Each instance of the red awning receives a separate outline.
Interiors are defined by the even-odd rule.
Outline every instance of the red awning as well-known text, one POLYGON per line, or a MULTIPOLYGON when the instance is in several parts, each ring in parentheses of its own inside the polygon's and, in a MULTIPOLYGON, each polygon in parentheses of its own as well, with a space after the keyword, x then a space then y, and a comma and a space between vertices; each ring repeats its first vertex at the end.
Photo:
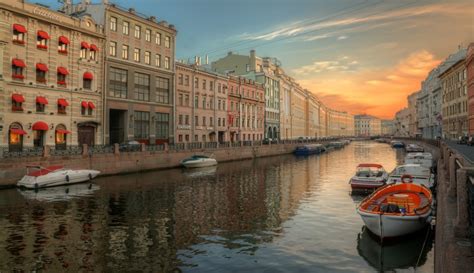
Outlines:
POLYGON ((50 39, 50 37, 48 33, 44 31, 40 30, 37 32, 37 34, 38 36, 43 39, 50 39))
POLYGON ((85 72, 83 76, 83 79, 92 80, 93 78, 93 74, 90 72, 85 72))
POLYGON ((27 134, 24 130, 20 129, 16 129, 12 128, 11 130, 10 128, 10 132, 14 134, 22 135, 26 135, 27 134))
POLYGON ((82 107, 87 109, 88 107, 88 103, 86 101, 82 101, 81 104, 82 107))
POLYGON ((93 102, 88 102, 88 105, 90 109, 95 109, 96 108, 93 102))
POLYGON ((62 106, 65 107, 69 106, 69 104, 66 99, 59 98, 61 99, 58 99, 57 103, 62 106))
POLYGON ((71 131, 66 130, 62 129, 58 129, 57 128, 56 133, 61 134, 71 134, 71 131))
POLYGON ((36 101, 37 103, 45 105, 48 104, 48 100, 44 97, 42 96, 38 96, 36 99, 36 101))
POLYGON ((68 44, 70 43, 68 38, 64 36, 60 36, 59 38, 59 42, 63 44, 68 44))
POLYGON ((18 103, 23 103, 25 100, 23 96, 19 94, 13 94, 12 96, 12 100, 18 103))
POLYGON ((89 49, 90 47, 88 43, 83 41, 82 43, 81 41, 81 48, 89 49))
POLYGON ((14 58, 16 59, 12 59, 12 65, 18 67, 24 67, 22 68, 26 67, 25 62, 24 64, 23 60, 19 59, 14 58))
POLYGON ((95 51, 99 51, 99 49, 95 44, 91 44, 90 46, 90 50, 95 51))
POLYGON ((48 68, 46 64, 38 63, 37 62, 36 67, 37 69, 41 71, 47 72, 48 70, 48 68))
POLYGON ((57 70, 58 73, 64 75, 68 75, 69 73, 67 69, 63 67, 58 67, 57 70))
POLYGON ((47 131, 48 130, 48 126, 47 123, 41 121, 37 121, 39 122, 34 123, 32 127, 33 130, 47 131))
POLYGON ((13 27, 14 30, 21 33, 26 33, 27 31, 25 27, 23 25, 19 24, 14 24, 13 27))

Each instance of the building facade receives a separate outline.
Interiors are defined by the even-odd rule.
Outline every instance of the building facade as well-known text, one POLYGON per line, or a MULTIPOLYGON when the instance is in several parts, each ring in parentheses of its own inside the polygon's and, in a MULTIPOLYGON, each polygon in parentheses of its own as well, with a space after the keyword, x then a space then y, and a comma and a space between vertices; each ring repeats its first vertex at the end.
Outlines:
POLYGON ((227 56, 220 59, 212 63, 212 69, 218 73, 238 75, 254 81, 263 84, 265 89, 265 138, 274 139, 280 139, 280 81, 278 77, 277 71, 280 64, 276 59, 267 57, 261 58, 256 56, 255 50, 251 50, 249 56, 234 54, 230 51, 227 56))
POLYGON ((105 116, 106 123, 105 134, 105 142, 109 144, 133 140, 149 144, 158 144, 174 141, 174 107, 175 45, 176 29, 165 21, 157 21, 155 16, 146 16, 137 12, 133 8, 127 9, 111 4, 105 0, 101 3, 93 4, 89 1, 84 1, 74 6, 66 0, 62 9, 67 14, 79 17, 89 14, 99 23, 103 25, 107 40, 106 47, 105 73, 106 77, 105 116))
POLYGON ((382 132, 381 131, 381 120, 375 117, 368 115, 355 115, 354 117, 355 131, 355 136, 362 137, 380 136, 382 132))
POLYGON ((228 81, 227 77, 208 70, 201 66, 176 63, 176 72, 177 76, 176 87, 176 132, 175 136, 178 143, 185 142, 223 142, 229 140, 227 117, 228 91, 228 81))
POLYGON ((103 59, 105 40, 102 28, 91 16, 85 15, 80 18, 71 17, 39 5, 15 0, 5 0, 0 3, 0 41, 4 41, 0 48, 0 72, 4 81, 1 89, 0 118, 1 137, 0 144, 7 146, 12 150, 21 150, 25 147, 36 147, 51 146, 55 149, 64 149, 70 145, 86 144, 91 145, 102 144, 104 140, 103 133, 104 120, 103 113, 103 59))
POLYGON ((393 120, 381 120, 381 135, 384 136, 391 136, 395 135, 396 130, 395 121, 393 120))
POLYGON ((418 94, 419 96, 420 91, 418 91, 408 95, 407 99, 408 103, 408 107, 407 107, 409 115, 408 128, 408 133, 410 137, 420 136, 421 135, 418 127, 417 108, 418 94))
POLYGON ((441 94, 441 87, 438 76, 441 68, 437 67, 428 74, 426 79, 422 82, 420 91, 417 98, 416 111, 418 122, 418 130, 421 134, 422 138, 429 139, 434 139, 441 136, 441 121, 442 117, 441 112, 441 105, 442 101, 441 94))
POLYGON ((470 44, 467 51, 466 61, 465 65, 466 65, 467 80, 466 85, 467 83, 468 95, 468 132, 470 136, 474 135, 474 43, 470 43, 470 44))
POLYGON ((468 124, 467 120, 468 116, 467 101, 468 103, 467 90, 467 73, 465 63, 465 50, 464 53, 464 57, 453 64, 439 75, 440 83, 441 81, 442 96, 443 126, 442 124, 443 133, 443 137, 447 139, 456 139, 461 136, 464 136, 468 134, 468 124))
POLYGON ((329 136, 335 136, 339 137, 354 136, 355 134, 355 121, 354 116, 343 111, 338 111, 333 109, 329 109, 328 116, 328 120, 329 136))

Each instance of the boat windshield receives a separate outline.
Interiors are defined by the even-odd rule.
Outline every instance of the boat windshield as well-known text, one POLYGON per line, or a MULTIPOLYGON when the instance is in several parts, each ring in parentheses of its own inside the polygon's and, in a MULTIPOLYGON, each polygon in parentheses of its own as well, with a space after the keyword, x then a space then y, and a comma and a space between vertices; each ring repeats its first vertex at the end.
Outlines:
POLYGON ((384 172, 382 168, 374 167, 358 167, 356 172, 356 176, 361 177, 382 177, 384 172))

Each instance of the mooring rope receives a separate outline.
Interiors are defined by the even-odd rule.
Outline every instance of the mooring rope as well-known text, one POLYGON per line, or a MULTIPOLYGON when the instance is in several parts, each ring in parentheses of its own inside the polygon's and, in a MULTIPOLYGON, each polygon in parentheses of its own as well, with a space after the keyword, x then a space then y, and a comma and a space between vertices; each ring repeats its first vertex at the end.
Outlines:
POLYGON ((428 230, 426 234, 425 238, 421 251, 417 260, 417 262, 414 269, 416 273, 416 270, 420 262, 421 258, 422 254, 423 256, 424 249, 428 240, 431 229, 432 228, 428 228, 428 230))

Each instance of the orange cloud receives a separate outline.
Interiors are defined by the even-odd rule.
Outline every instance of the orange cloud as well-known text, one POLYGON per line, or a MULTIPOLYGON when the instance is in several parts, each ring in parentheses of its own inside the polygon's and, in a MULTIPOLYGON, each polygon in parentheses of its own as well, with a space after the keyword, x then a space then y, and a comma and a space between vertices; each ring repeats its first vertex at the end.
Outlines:
POLYGON ((425 79, 429 72, 440 63, 440 60, 436 59, 433 54, 425 50, 421 50, 413 53, 393 66, 385 69, 369 69, 359 70, 355 72, 347 72, 343 70, 338 72, 331 71, 313 76, 312 78, 299 80, 301 85, 314 93, 327 105, 335 109, 345 110, 354 114, 365 113, 388 119, 392 118, 397 111, 406 106, 406 97, 413 92, 419 90, 421 82, 425 79))

